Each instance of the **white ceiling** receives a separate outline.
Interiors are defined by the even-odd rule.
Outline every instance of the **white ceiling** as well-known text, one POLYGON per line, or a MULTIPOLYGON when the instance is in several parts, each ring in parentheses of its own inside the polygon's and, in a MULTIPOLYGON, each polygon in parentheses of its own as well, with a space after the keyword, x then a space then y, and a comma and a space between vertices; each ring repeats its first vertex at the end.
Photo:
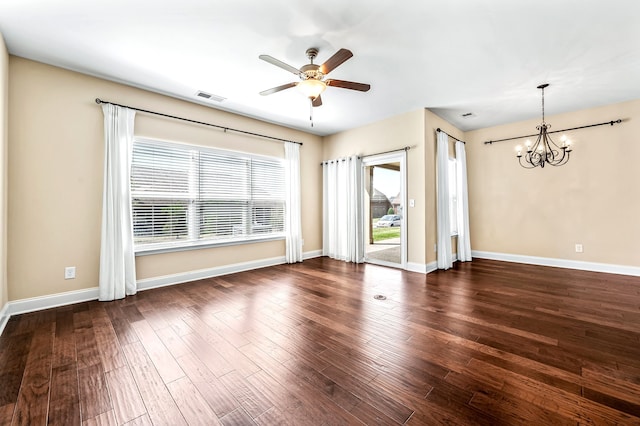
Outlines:
POLYGON ((77 0, 1 0, 0 5, 0 30, 11 54, 200 103, 194 94, 200 90, 227 98, 224 102, 204 102, 208 105, 324 136, 419 108, 428 108, 464 131, 541 116, 539 83, 551 83, 544 95, 547 115, 640 98, 640 0, 345 0, 77 0), (324 105, 314 109, 314 128, 309 127, 309 102, 294 88, 264 97, 258 92, 295 80, 296 76, 257 58, 265 53, 298 68, 308 62, 304 51, 311 46, 321 50, 315 63, 322 63, 340 48, 350 49, 355 56, 330 73, 331 78, 368 83, 373 87, 365 93, 331 87, 323 94, 324 105), (461 117, 471 111, 471 118, 461 117))

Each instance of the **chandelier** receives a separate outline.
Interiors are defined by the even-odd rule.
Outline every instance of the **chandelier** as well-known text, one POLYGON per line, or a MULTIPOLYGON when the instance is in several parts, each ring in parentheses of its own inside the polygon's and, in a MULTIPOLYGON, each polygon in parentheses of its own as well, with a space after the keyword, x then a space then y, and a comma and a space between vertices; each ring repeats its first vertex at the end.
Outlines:
POLYGON ((521 146, 516 147, 518 161, 523 168, 532 168, 539 167, 544 168, 545 164, 549 164, 553 166, 560 166, 565 164, 569 161, 570 152, 572 151, 570 143, 566 138, 563 138, 562 146, 558 146, 551 138, 548 133, 548 130, 551 126, 545 122, 544 107, 544 90, 550 84, 540 84, 537 88, 542 90, 542 123, 536 127, 539 133, 533 146, 528 139, 526 143, 526 153, 523 155, 521 146))

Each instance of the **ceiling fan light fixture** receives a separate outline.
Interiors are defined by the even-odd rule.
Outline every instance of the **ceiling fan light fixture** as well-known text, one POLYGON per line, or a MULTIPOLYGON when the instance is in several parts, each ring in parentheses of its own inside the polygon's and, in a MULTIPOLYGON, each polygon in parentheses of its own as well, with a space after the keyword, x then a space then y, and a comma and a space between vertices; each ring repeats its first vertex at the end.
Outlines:
POLYGON ((322 81, 315 79, 307 79, 302 81, 297 84, 297 88, 308 98, 315 100, 326 88, 326 83, 322 81))

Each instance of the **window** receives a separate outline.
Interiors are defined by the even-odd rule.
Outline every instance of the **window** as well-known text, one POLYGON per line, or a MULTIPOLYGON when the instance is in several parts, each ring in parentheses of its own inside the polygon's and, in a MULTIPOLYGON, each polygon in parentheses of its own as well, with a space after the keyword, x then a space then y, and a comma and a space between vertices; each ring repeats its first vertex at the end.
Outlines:
POLYGON ((450 158, 449 161, 448 173, 449 181, 449 210, 450 220, 451 236, 458 234, 457 223, 457 170, 456 172, 457 163, 455 158, 450 158))
POLYGON ((207 148, 137 138, 134 142, 131 180, 134 241, 137 251, 215 244, 284 236, 284 167, 282 159, 256 156, 207 148))

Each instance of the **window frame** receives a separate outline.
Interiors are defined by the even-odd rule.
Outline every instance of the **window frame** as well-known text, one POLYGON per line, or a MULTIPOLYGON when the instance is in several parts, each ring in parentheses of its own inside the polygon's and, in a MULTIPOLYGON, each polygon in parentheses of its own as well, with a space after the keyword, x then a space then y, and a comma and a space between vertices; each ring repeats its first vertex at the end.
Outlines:
MULTIPOLYGON (((270 241, 284 240, 286 233, 285 217, 286 213, 286 196, 284 192, 286 186, 284 168, 285 159, 283 158, 222 149, 201 145, 135 136, 133 144, 143 144, 184 150, 188 152, 198 151, 198 159, 201 152, 216 154, 229 157, 235 157, 240 161, 253 160, 270 163, 282 167, 283 172, 282 181, 282 199, 276 201, 282 205, 282 230, 265 234, 258 233, 244 234, 239 237, 235 237, 215 239, 200 238, 203 225, 199 221, 200 215, 187 215, 187 239, 168 242, 134 243, 134 252, 136 256, 207 248, 228 246, 270 241), (198 230, 194 239, 194 227, 198 230)), ((255 214, 254 210, 266 201, 251 197, 251 190, 249 190, 245 208, 248 212, 243 212, 251 221, 255 214)), ((187 204, 193 206, 196 210, 209 200, 200 197, 200 189, 194 198, 191 196, 187 198, 187 204)), ((130 183, 131 191, 130 200, 133 214, 133 200, 140 197, 140 192, 135 193, 130 183)), ((192 158, 188 173, 193 171, 194 159, 192 158)), ((240 201, 230 198, 222 202, 232 203, 240 201)), ((250 171, 247 179, 252 179, 250 171)), ((174 198, 167 197, 166 201, 174 198)), ((200 179, 197 186, 199 188, 200 179)))

